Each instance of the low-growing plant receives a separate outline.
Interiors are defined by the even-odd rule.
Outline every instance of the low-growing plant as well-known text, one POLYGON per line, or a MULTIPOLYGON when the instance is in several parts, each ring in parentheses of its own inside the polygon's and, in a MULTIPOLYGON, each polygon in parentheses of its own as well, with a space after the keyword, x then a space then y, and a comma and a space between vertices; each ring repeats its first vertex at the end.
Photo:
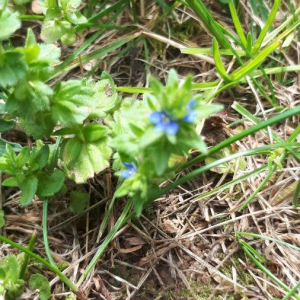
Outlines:
MULTIPOLYGON (((24 47, 12 47, 11 36, 21 25, 18 13, 11 10, 4 0, 0 12, 0 46, 0 95, 4 102, 0 104, 0 133, 17 127, 34 139, 33 147, 23 146, 0 140, 0 171, 9 175, 2 185, 18 187, 21 191, 20 205, 29 205, 36 196, 43 201, 43 235, 48 262, 34 253, 31 248, 27 249, 0 235, 0 240, 13 246, 42 263, 56 274, 75 293, 80 294, 80 285, 95 265, 118 230, 133 217, 138 217, 146 207, 156 199, 181 184, 209 170, 221 173, 228 172, 233 173, 236 168, 244 170, 246 166, 242 156, 262 154, 270 155, 267 165, 244 176, 242 180, 267 168, 273 174, 288 152, 299 159, 299 152, 294 148, 300 146, 295 140, 300 128, 286 141, 274 136, 276 143, 237 153, 229 146, 247 136, 300 113, 299 107, 284 111, 264 121, 252 120, 256 124, 208 149, 203 138, 197 133, 197 125, 213 114, 223 109, 223 105, 210 103, 213 96, 225 89, 242 81, 254 71, 272 51, 279 47, 281 39, 277 39, 259 53, 266 33, 262 33, 253 47, 249 39, 244 39, 236 18, 235 25, 249 59, 245 64, 240 59, 241 67, 228 75, 220 57, 219 44, 230 50, 224 32, 209 17, 206 23, 215 37, 212 50, 219 75, 224 83, 214 94, 195 93, 191 75, 181 79, 174 69, 170 71, 165 86, 152 76, 150 80, 150 88, 141 101, 120 96, 111 77, 104 72, 99 82, 87 79, 62 81, 52 85, 48 83, 55 75, 54 65, 60 64, 60 49, 51 43, 60 40, 66 44, 76 40, 74 25, 87 23, 87 19, 79 12, 81 1, 46 1, 43 10, 45 17, 41 35, 46 43, 38 44, 33 30, 28 29, 24 47), (66 177, 80 185, 111 166, 119 182, 101 230, 105 229, 109 214, 117 198, 126 198, 126 204, 114 226, 106 236, 76 284, 72 283, 59 269, 50 254, 47 236, 47 208, 53 197, 63 189, 66 177), (177 173, 187 168, 194 166, 200 162, 206 162, 172 183, 163 185, 177 173), (201 154, 191 159, 191 150, 198 150, 201 154)), ((1 272, 2 290, 19 294, 25 282, 19 275, 15 256, 3 259, 1 272), (14 268, 16 274, 11 278, 9 268, 14 268)), ((82 212, 88 200, 87 195, 74 190, 71 194, 71 211, 78 213, 82 212)), ((41 276, 36 273, 29 281, 30 287, 39 289, 41 299, 49 298, 49 290, 41 276)), ((201 17, 202 2, 186 1, 201 17)), ((244 116, 252 119, 236 102, 232 107, 244 116)), ((241 246, 250 255, 258 255, 242 241, 241 246)), ((233 15, 235 15, 233 2, 228 0, 233 15)), ((220 81, 210 85, 216 88, 220 81)), ((242 208, 252 200, 252 195, 242 208)), ((233 180, 226 187, 237 182, 233 180)), ((266 28, 270 27, 270 19, 266 28)))

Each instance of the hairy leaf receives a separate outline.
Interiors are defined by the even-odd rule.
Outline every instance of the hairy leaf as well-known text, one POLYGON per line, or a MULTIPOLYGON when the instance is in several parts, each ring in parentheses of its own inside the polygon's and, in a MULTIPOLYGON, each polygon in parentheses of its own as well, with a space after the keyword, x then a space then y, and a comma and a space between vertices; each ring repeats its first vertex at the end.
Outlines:
POLYGON ((49 174, 45 172, 43 172, 37 175, 38 179, 38 183, 37 194, 40 198, 46 197, 50 197, 52 196, 60 190, 63 184, 65 178, 64 173, 60 170, 56 170, 51 174, 49 174))
POLYGON ((19 186, 22 192, 20 202, 23 206, 27 205, 31 202, 34 197, 36 193, 38 184, 38 180, 35 176, 31 175, 31 176, 26 177, 19 186))
POLYGON ((68 138, 63 141, 62 152, 63 163, 66 168, 67 172, 69 178, 76 181, 78 183, 83 183, 89 178, 93 177, 95 173, 98 173, 109 166, 109 159, 112 151, 108 145, 107 130, 105 127, 95 123, 87 125, 83 128, 82 132, 73 138, 68 138))
POLYGON ((0 15, 0 29, 1 27, 0 34, 0 40, 3 40, 9 38, 15 31, 21 27, 21 23, 19 19, 19 13, 15 12, 11 12, 10 10, 6 8, 0 15))
MULTIPOLYGON (((21 59, 22 55, 21 53, 14 51, 8 51, 4 52, 0 46, 0 87, 7 88, 5 87, 11 86, 17 83, 17 81, 24 78, 25 77, 27 68, 28 68, 26 63, 21 59)), ((0 27, 2 31, 1 25, 0 23, 0 27)))
POLYGON ((53 120, 57 122, 58 121, 65 127, 76 124, 80 124, 84 121, 97 105, 96 99, 94 97, 94 91, 92 87, 88 85, 84 85, 82 81, 76 80, 71 80, 66 82, 62 82, 55 87, 54 94, 52 101, 52 107, 51 111, 53 120))
POLYGON ((34 274, 30 277, 29 282, 29 286, 34 289, 38 290, 40 298, 40 300, 47 300, 50 298, 51 294, 50 285, 48 281, 45 277, 40 274, 34 274))

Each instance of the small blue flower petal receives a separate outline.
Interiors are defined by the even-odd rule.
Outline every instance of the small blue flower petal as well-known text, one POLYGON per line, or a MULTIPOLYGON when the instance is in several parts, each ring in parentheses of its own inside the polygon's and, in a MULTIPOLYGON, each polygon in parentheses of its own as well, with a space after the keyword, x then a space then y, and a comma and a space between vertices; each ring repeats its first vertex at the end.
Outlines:
POLYGON ((163 118, 163 115, 164 113, 160 111, 154 111, 154 113, 153 111, 149 117, 149 120, 154 124, 156 124, 162 122, 163 118))
POLYGON ((179 129, 179 124, 169 116, 166 112, 162 111, 153 111, 149 117, 150 121, 155 125, 155 132, 157 133, 161 133, 165 132, 169 135, 173 135, 177 133, 179 129))
POLYGON ((165 130, 168 135, 174 135, 178 132, 179 128, 179 124, 175 121, 172 120, 172 121, 165 125, 165 130))
POLYGON ((185 122, 190 123, 196 122, 195 121, 197 117, 197 111, 190 111, 190 113, 189 111, 183 119, 181 119, 185 122))
POLYGON ((186 106, 186 107, 188 110, 192 110, 195 106, 196 105, 196 101, 193 97, 188 103, 186 106))
POLYGON ((126 168, 126 169, 121 172, 120 177, 125 178, 123 179, 127 179, 130 178, 134 176, 137 170, 137 168, 135 164, 135 163, 131 162, 133 163, 124 163, 124 164, 126 168))

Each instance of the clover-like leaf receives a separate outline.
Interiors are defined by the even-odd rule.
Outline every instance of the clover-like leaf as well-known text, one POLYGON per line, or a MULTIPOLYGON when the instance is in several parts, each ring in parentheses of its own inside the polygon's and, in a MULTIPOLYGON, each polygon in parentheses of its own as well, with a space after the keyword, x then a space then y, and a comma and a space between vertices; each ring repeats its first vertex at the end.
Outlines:
POLYGON ((34 274, 30 277, 29 282, 29 286, 32 288, 37 290, 39 294, 40 300, 47 300, 50 298, 51 294, 50 284, 46 278, 40 274, 34 274))
POLYGON ((19 13, 15 12, 11 12, 10 10, 6 8, 0 15, 0 29, 1 27, 0 34, 0 40, 3 40, 9 38, 15 31, 21 27, 21 23, 19 17, 19 13))
POLYGON ((62 82, 57 85, 54 91, 54 95, 52 101, 52 107, 51 111, 53 120, 58 121, 65 127, 76 124, 81 124, 88 116, 97 104, 96 99, 93 97, 95 92, 92 87, 78 80, 71 80, 66 82, 62 82))
POLYGON ((109 159, 112 152, 108 144, 107 129, 102 125, 93 123, 85 126, 82 131, 72 138, 64 139, 62 147, 62 154, 63 164, 66 169, 68 177, 78 183, 83 183, 89 178, 93 177, 95 173, 97 173, 103 170, 109 166, 109 159))
MULTIPOLYGON (((17 81, 24 78, 26 74, 27 66, 27 65, 22 59, 22 53, 20 53, 16 51, 8 51, 4 52, 2 48, 0 46, 0 87, 7 88, 5 87, 11 86, 17 83, 17 81)), ((1 23, 0 27, 2 31, 1 23)))

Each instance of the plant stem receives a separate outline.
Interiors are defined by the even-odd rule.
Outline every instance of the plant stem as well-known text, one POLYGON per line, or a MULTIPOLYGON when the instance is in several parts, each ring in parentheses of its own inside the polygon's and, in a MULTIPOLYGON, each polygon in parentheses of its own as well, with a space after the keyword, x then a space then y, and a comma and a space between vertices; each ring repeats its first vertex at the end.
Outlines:
POLYGON ((180 170, 176 170, 179 171, 192 166, 208 157, 226 147, 241 139, 258 131, 272 125, 277 123, 285 119, 292 117, 292 116, 300 113, 300 106, 299 106, 292 109, 287 110, 283 112, 278 115, 274 116, 269 119, 259 123, 251 127, 250 127, 242 132, 221 142, 215 146, 210 149, 209 149, 207 154, 201 154, 195 158, 191 160, 182 166, 180 166, 180 170))
POLYGON ((41 257, 28 249, 18 244, 3 236, 0 236, 0 241, 1 241, 8 244, 17 249, 27 254, 34 259, 38 261, 44 265, 50 270, 54 272, 70 289, 72 291, 76 293, 78 290, 75 284, 70 281, 58 268, 53 266, 41 257))
MULTIPOLYGON (((20 279, 24 279, 26 270, 27 268, 28 262, 30 257, 31 256, 26 253, 25 254, 24 259, 22 263, 19 277, 20 279)), ((34 245, 36 238, 36 231, 34 231, 33 235, 32 235, 28 244, 28 248, 26 248, 30 251, 32 251, 34 247, 34 245)))
POLYGON ((42 221, 43 237, 44 245, 46 254, 49 261, 52 266, 57 268, 57 266, 53 259, 51 255, 51 253, 48 240, 48 221, 47 217, 48 213, 48 199, 44 198, 46 199, 43 199, 43 210, 42 221))
POLYGON ((126 204, 119 218, 114 226, 101 244, 99 248, 82 275, 76 284, 78 288, 84 280, 88 275, 89 273, 96 264, 108 245, 114 237, 118 230, 131 219, 135 215, 134 212, 129 213, 132 207, 133 203, 132 199, 129 199, 126 204))

